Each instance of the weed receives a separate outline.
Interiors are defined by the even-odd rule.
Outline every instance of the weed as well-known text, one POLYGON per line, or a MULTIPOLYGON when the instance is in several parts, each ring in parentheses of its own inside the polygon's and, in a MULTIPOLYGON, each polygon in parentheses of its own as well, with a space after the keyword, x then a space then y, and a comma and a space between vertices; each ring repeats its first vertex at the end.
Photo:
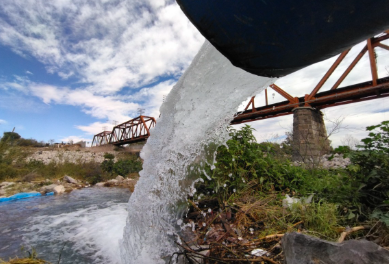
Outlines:
POLYGON ((338 207, 334 204, 328 203, 321 201, 305 205, 303 205, 300 203, 293 204, 290 212, 290 216, 293 222, 302 221, 304 228, 310 231, 314 235, 318 235, 322 238, 329 239, 335 239, 339 236, 338 231, 339 226, 338 221, 338 207))

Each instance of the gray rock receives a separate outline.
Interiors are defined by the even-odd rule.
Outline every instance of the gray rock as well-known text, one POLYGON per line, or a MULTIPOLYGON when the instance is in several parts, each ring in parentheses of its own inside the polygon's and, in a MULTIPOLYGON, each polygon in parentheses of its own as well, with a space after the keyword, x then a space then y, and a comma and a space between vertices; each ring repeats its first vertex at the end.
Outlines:
POLYGON ((16 184, 13 182, 3 182, 1 183, 0 184, 0 188, 8 188, 6 187, 16 184))
POLYGON ((67 175, 65 175, 63 179, 65 181, 69 183, 76 184, 78 183, 77 180, 76 180, 73 178, 67 175))
POLYGON ((282 239, 282 246, 285 256, 286 264, 313 264, 317 263, 336 264, 380 264, 389 263, 389 251, 386 250, 374 243, 366 240, 350 240, 340 243, 330 242, 298 233, 287 233, 282 239))
POLYGON ((112 185, 116 185, 120 182, 119 181, 115 179, 112 179, 106 182, 109 184, 112 185))
POLYGON ((116 180, 119 180, 117 181, 122 182, 124 179, 124 177, 120 175, 119 174, 116 178, 116 180))
POLYGON ((98 182, 100 183, 96 183, 95 186, 100 187, 104 187, 105 186, 105 182, 98 182))
POLYGON ((40 190, 41 193, 45 193, 54 192, 56 194, 61 194, 65 192, 65 187, 63 185, 51 184, 52 185, 43 186, 40 190))
POLYGON ((53 190, 56 195, 60 194, 65 193, 65 189, 63 185, 58 185, 54 187, 53 190))

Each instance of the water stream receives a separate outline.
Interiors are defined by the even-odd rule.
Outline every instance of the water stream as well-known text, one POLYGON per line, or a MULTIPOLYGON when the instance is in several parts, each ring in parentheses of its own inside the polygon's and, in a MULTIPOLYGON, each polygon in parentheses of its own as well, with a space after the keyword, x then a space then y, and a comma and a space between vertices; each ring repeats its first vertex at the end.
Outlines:
POLYGON ((61 264, 80 264, 101 263, 120 264, 119 243, 125 223, 127 213, 126 206, 131 193, 128 189, 114 188, 87 188, 73 191, 71 193, 58 196, 40 197, 0 203, 0 259, 7 260, 16 256, 23 257, 28 253, 20 251, 23 245, 29 252, 33 247, 40 257, 52 263, 57 263, 61 254, 61 264))
POLYGON ((173 253, 179 251, 175 241, 180 242, 179 231, 183 227, 181 219, 186 208, 185 203, 187 196, 194 192, 193 183, 198 178, 203 162, 212 161, 215 148, 208 147, 211 142, 213 146, 225 143, 228 137, 226 128, 236 112, 238 107, 245 99, 258 93, 273 81, 269 78, 256 76, 235 67, 208 42, 206 41, 190 66, 182 76, 167 97, 160 110, 161 114, 157 124, 142 151, 141 156, 144 160, 143 169, 140 173, 141 177, 129 202, 127 220, 120 249, 123 263, 127 264, 134 263, 165 263, 173 253))

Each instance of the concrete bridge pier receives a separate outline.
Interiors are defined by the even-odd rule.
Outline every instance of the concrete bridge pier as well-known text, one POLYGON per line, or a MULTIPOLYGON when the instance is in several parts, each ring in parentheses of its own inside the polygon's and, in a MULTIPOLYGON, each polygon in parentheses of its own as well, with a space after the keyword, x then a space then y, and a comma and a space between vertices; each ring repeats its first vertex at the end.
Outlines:
POLYGON ((328 139, 322 112, 319 110, 309 107, 298 107, 293 110, 293 141, 292 145, 293 149, 292 158, 294 161, 313 162, 317 162, 321 156, 330 152, 330 142, 328 139))

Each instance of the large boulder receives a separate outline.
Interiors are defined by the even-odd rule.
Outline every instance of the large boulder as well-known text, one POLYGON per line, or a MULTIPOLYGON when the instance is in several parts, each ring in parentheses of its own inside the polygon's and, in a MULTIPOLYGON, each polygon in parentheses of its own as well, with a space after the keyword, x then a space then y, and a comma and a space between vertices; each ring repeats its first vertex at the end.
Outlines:
POLYGON ((286 264, 312 264, 316 263, 337 264, 380 264, 389 263, 389 251, 386 250, 374 243, 366 240, 350 240, 340 243, 331 242, 312 237, 299 233, 287 233, 282 239, 282 246, 285 256, 286 264))
POLYGON ((125 180, 126 179, 122 176, 120 175, 119 174, 116 178, 117 181, 121 182, 125 180))
POLYGON ((76 184, 78 183, 78 181, 71 177, 67 175, 65 175, 63 179, 64 181, 69 183, 76 184))
POLYGON ((107 181, 105 185, 107 187, 113 186, 117 186, 119 183, 119 181, 115 179, 110 179, 112 180, 107 181))
POLYGON ((57 194, 61 194, 65 192, 65 189, 63 185, 51 184, 52 185, 43 186, 40 190, 41 193, 45 193, 54 192, 57 196, 57 194))

